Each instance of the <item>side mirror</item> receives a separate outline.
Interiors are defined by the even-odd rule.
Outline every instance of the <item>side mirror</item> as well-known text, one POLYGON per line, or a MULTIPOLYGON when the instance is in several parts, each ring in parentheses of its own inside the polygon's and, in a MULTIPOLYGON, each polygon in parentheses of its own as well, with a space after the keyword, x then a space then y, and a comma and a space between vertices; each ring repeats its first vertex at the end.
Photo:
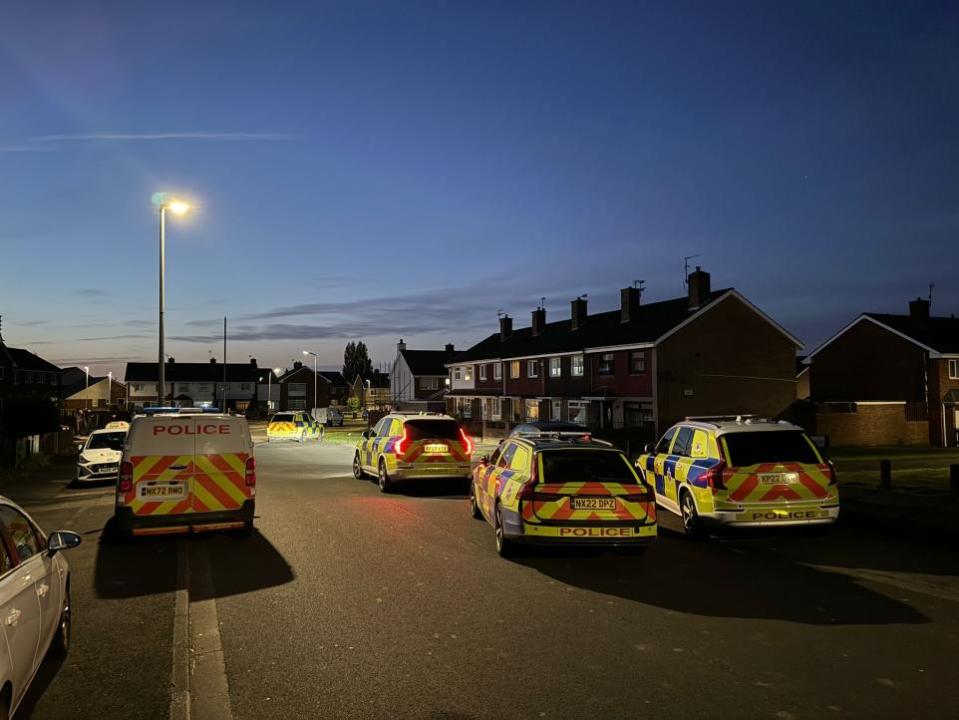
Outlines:
POLYGON ((363 431, 362 436, 364 438, 368 438, 372 436, 372 430, 368 429, 363 431))
POLYGON ((490 464, 490 457, 487 453, 486 455, 483 455, 480 461, 482 465, 487 466, 490 464))
POLYGON ((649 454, 653 453, 654 449, 653 445, 650 443, 646 443, 643 451, 645 454, 649 454))
POLYGON ((76 533, 71 531, 62 530, 51 533, 48 539, 47 551, 51 557, 60 551, 76 547, 81 543, 81 536, 76 533))

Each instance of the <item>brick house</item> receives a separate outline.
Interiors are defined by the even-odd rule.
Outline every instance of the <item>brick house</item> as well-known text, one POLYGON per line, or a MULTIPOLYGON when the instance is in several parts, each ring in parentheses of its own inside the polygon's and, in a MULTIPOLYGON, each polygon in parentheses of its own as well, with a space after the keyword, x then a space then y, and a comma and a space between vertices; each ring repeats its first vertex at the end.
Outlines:
POLYGON ((833 445, 929 444, 939 446, 956 446, 959 442, 959 318, 930 316, 930 301, 919 298, 909 303, 909 314, 863 313, 816 349, 806 359, 809 369, 810 397, 816 407, 815 432, 829 436, 833 445))
POLYGON ((368 379, 358 374, 349 388, 349 397, 359 397, 360 406, 366 408, 376 408, 380 409, 390 404, 390 374, 375 369, 368 379))
MULTIPOLYGON (((165 388, 163 402, 189 407, 210 403, 217 407, 243 412, 256 401, 258 381, 258 369, 254 358, 248 363, 226 363, 226 380, 224 384, 224 365, 211 358, 207 363, 177 363, 174 358, 169 358, 165 364, 165 388)), ((130 408, 157 405, 158 363, 140 362, 129 362, 126 367, 124 379, 129 392, 127 404, 130 408)))
POLYGON ((688 296, 647 304, 642 304, 640 288, 622 288, 620 309, 589 315, 585 297, 572 300, 570 318, 547 324, 545 308, 534 309, 530 327, 514 330, 510 316, 500 318, 500 332, 489 336, 448 363, 451 387, 448 410, 465 419, 510 423, 533 419, 569 420, 597 430, 638 429, 637 436, 653 437, 675 421, 692 414, 755 413, 773 417, 785 412, 796 399, 795 356, 800 342, 734 289, 711 291, 709 274, 698 268, 688 278, 688 296))
POLYGON ((68 411, 87 410, 98 410, 106 412, 117 409, 124 410, 126 406, 127 389, 124 384, 107 376, 88 376, 82 368, 76 367, 72 367, 63 369, 62 380, 62 409, 68 411))
POLYGON ((295 361, 292 369, 283 374, 278 380, 280 387, 279 410, 283 411, 292 410, 308 410, 314 407, 314 398, 318 408, 329 408, 331 384, 321 373, 315 373, 313 368, 305 366, 302 362, 295 361))
POLYGON ((448 373, 446 363, 450 362, 456 354, 454 345, 448 343, 443 350, 409 350, 402 338, 397 344, 397 352, 392 365, 390 376, 390 399, 393 406, 420 407, 424 410, 430 402, 441 401, 447 390, 448 373))

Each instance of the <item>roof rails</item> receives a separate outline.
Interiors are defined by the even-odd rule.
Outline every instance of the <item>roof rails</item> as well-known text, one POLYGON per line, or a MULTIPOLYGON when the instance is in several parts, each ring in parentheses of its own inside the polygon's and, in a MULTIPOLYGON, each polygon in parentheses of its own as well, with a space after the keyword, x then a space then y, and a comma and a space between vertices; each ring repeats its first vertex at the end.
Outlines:
POLYGON ((525 433, 520 434, 514 437, 532 442, 548 441, 559 443, 593 443, 613 447, 613 443, 593 437, 590 433, 585 432, 574 435, 564 432, 544 432, 539 434, 525 433))
POLYGON ((721 422, 734 422, 740 424, 756 424, 760 423, 779 424, 788 424, 786 421, 763 417, 752 414, 741 414, 739 415, 720 415, 698 416, 686 416, 685 421, 702 422, 715 425, 721 422))
POLYGON ((145 415, 166 414, 198 415, 199 414, 217 414, 221 413, 221 409, 214 407, 190 408, 184 408, 173 406, 164 407, 160 406, 154 407, 147 407, 142 410, 145 415))

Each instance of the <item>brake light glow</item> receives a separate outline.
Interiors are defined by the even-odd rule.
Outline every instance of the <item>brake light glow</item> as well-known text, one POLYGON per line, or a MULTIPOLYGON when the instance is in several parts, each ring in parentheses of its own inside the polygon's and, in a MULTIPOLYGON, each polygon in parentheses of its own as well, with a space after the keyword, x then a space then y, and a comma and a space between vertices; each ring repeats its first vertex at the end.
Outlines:
POLYGON ((405 460, 405 452, 406 446, 409 442, 408 431, 404 424, 403 436, 400 439, 396 441, 394 448, 397 458, 401 460, 405 460))
POLYGON ((256 482, 256 466, 254 457, 251 457, 246 460, 245 471, 245 482, 246 486, 251 487, 255 486, 256 482))
POLYGON ((471 456, 473 452, 474 448, 474 444, 472 438, 468 435, 463 427, 459 427, 459 432, 461 439, 461 443, 465 452, 467 456, 471 456))
POLYGON ((131 462, 128 461, 121 464, 118 485, 119 492, 126 493, 132 491, 133 487, 133 466, 131 462))
POLYGON ((538 482, 538 469, 539 459, 538 455, 534 455, 532 462, 532 467, 530 476, 526 483, 520 488, 519 499, 523 501, 533 501, 535 493, 534 489, 538 482))
POLYGON ((724 461, 720 461, 715 465, 704 473, 704 477, 708 485, 714 492, 726 489, 723 479, 724 472, 726 471, 727 467, 724 461))

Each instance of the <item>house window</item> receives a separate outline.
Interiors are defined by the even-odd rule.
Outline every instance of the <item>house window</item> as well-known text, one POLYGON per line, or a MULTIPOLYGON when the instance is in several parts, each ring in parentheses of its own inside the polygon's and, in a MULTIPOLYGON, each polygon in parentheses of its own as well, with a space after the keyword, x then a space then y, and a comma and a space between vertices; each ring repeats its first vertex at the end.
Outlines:
POLYGON ((437 390, 438 380, 436 377, 421 377, 420 380, 420 388, 426 390, 437 390))
POLYGON ((520 376, 520 361, 510 361, 510 379, 518 379, 520 376))
POLYGON ((572 356, 571 361, 571 376, 584 376, 584 356, 581 354, 572 356))
POLYGON ((526 421, 538 421, 540 416, 539 407, 539 401, 529 399, 525 401, 526 415, 526 421))
MULTIPOLYGON (((195 389, 197 393, 207 393, 211 392, 211 384, 197 384, 195 389)), ((291 384, 291 388, 293 387, 291 384)))
POLYGON ((527 360, 527 378, 534 378, 538 377, 538 370, 539 362, 536 360, 527 360))
POLYGON ((486 408, 485 412, 488 419, 497 421, 501 419, 501 400, 498 398, 486 398, 486 408))
POLYGON ((625 427, 639 427, 653 422, 652 403, 630 402, 624 402, 624 423, 625 427))
POLYGON ((646 371, 646 356, 645 351, 632 351, 630 354, 630 374, 644 374, 646 371))
POLYGON ((568 403, 569 421, 575 423, 585 426, 587 425, 588 405, 588 401, 570 400, 568 403))
POLYGON ((493 363, 493 380, 502 380, 502 363, 493 363))
MULTIPOLYGON (((288 395, 305 395, 306 391, 306 383, 288 383, 288 395)), ((291 409, 303 409, 303 407, 297 408, 293 408, 291 404, 291 409)))
POLYGON ((472 381, 472 377, 473 369, 471 365, 465 367, 463 371, 463 379, 468 382, 472 381))
POLYGON ((598 368, 598 374, 603 375, 610 375, 614 374, 614 353, 604 353, 600 356, 600 360, 598 368))
POLYGON ((301 410, 305 409, 305 399, 289 399, 288 404, 288 410, 301 410))
POLYGON ((551 400, 551 420, 558 421, 562 421, 562 400, 551 400))
POLYGON ((553 357, 549 359, 549 377, 561 377, 562 373, 561 358, 557 357, 553 357))
POLYGON ((462 379, 462 368, 456 366, 453 370, 453 380, 458 381, 462 379))
POLYGON ((478 371, 480 381, 487 381, 487 365, 481 364, 478 371))
POLYGON ((950 379, 959 379, 959 360, 949 360, 949 364, 948 366, 950 379))
POLYGON ((457 398, 458 412, 461 418, 466 419, 470 419, 472 414, 472 400, 469 398, 457 398))

